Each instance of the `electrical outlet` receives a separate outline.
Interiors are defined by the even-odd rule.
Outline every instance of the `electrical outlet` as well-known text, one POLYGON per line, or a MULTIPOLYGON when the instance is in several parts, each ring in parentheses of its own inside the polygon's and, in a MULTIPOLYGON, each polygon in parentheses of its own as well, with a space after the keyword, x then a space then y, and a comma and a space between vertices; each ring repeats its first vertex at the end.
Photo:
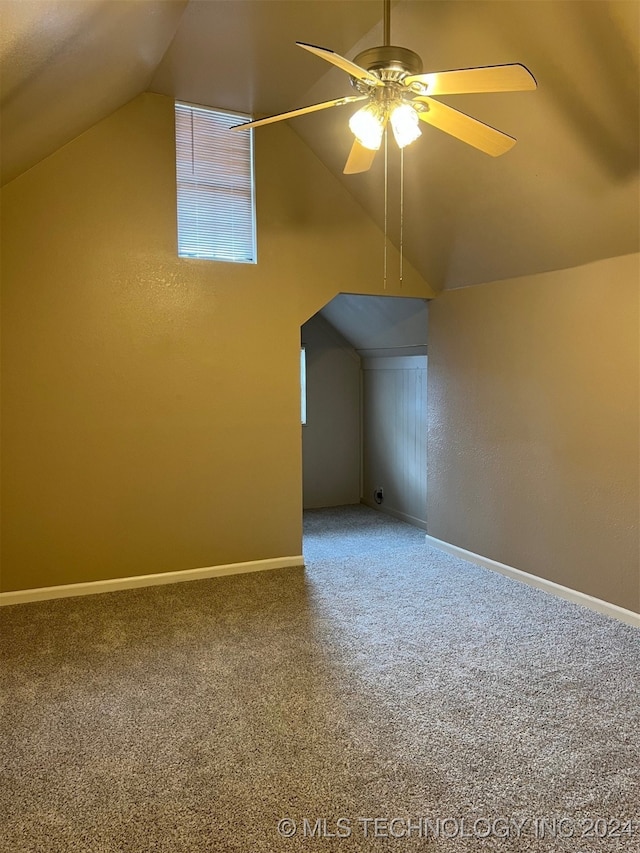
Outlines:
POLYGON ((377 487, 374 491, 374 499, 377 504, 382 504, 384 497, 383 488, 381 487, 377 487))

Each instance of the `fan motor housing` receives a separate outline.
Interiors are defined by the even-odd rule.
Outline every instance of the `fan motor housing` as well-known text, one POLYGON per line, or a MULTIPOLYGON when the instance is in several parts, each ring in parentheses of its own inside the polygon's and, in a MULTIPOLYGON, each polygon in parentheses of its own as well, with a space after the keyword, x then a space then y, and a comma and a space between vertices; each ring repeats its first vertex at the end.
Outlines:
MULTIPOLYGON (((401 81, 405 76, 423 73, 423 64, 419 55, 405 47, 390 45, 383 45, 366 49, 357 55, 353 61, 362 68, 374 73, 383 80, 397 82, 401 81)), ((362 82, 352 77, 352 82, 356 89, 361 90, 362 82)), ((370 92, 370 87, 365 83, 364 90, 370 92)))

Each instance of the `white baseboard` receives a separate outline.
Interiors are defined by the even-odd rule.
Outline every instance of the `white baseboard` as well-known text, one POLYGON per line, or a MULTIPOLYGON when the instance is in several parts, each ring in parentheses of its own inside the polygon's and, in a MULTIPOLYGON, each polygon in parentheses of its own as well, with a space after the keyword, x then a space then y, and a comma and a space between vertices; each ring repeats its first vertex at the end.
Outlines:
POLYGON ((493 560, 427 535, 426 538, 427 544, 458 557, 539 589, 636 627, 640 628, 640 614, 559 584, 493 560))
POLYGON ((282 568, 304 567, 304 556, 299 555, 200 568, 137 576, 22 590, 4 592, 0 593, 0 606, 12 605, 58 598, 80 596, 111 592, 128 589, 175 583, 282 568))
POLYGON ((396 518, 407 523, 425 530, 427 529, 427 525, 425 521, 402 512, 390 508, 384 507, 373 502, 361 498, 361 503, 370 508, 396 518))

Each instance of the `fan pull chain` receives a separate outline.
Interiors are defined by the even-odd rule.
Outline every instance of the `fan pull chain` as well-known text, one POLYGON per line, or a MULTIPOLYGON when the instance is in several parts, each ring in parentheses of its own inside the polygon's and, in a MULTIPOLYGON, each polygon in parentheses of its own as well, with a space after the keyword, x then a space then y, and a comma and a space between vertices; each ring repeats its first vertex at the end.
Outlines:
POLYGON ((400 150, 400 229, 399 252, 399 275, 400 287, 402 287, 403 279, 403 232, 404 210, 404 150, 402 147, 400 150))
POLYGON ((387 286, 387 252, 388 230, 388 133, 385 127, 384 136, 384 241, 383 264, 383 289, 386 290, 387 286))

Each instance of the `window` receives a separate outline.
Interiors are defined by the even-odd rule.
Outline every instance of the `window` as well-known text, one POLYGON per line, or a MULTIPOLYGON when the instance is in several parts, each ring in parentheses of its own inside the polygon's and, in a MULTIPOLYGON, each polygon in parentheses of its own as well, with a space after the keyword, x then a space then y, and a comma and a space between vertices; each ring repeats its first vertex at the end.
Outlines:
POLYGON ((304 345, 300 348, 300 373, 301 395, 301 421, 302 425, 306 425, 307 415, 307 403, 306 380, 306 351, 304 345))
POLYGON ((229 131, 230 127, 250 119, 250 117, 181 103, 175 103, 178 218, 178 256, 183 257, 249 263, 256 263, 255 215, 253 165, 253 130, 229 131))

